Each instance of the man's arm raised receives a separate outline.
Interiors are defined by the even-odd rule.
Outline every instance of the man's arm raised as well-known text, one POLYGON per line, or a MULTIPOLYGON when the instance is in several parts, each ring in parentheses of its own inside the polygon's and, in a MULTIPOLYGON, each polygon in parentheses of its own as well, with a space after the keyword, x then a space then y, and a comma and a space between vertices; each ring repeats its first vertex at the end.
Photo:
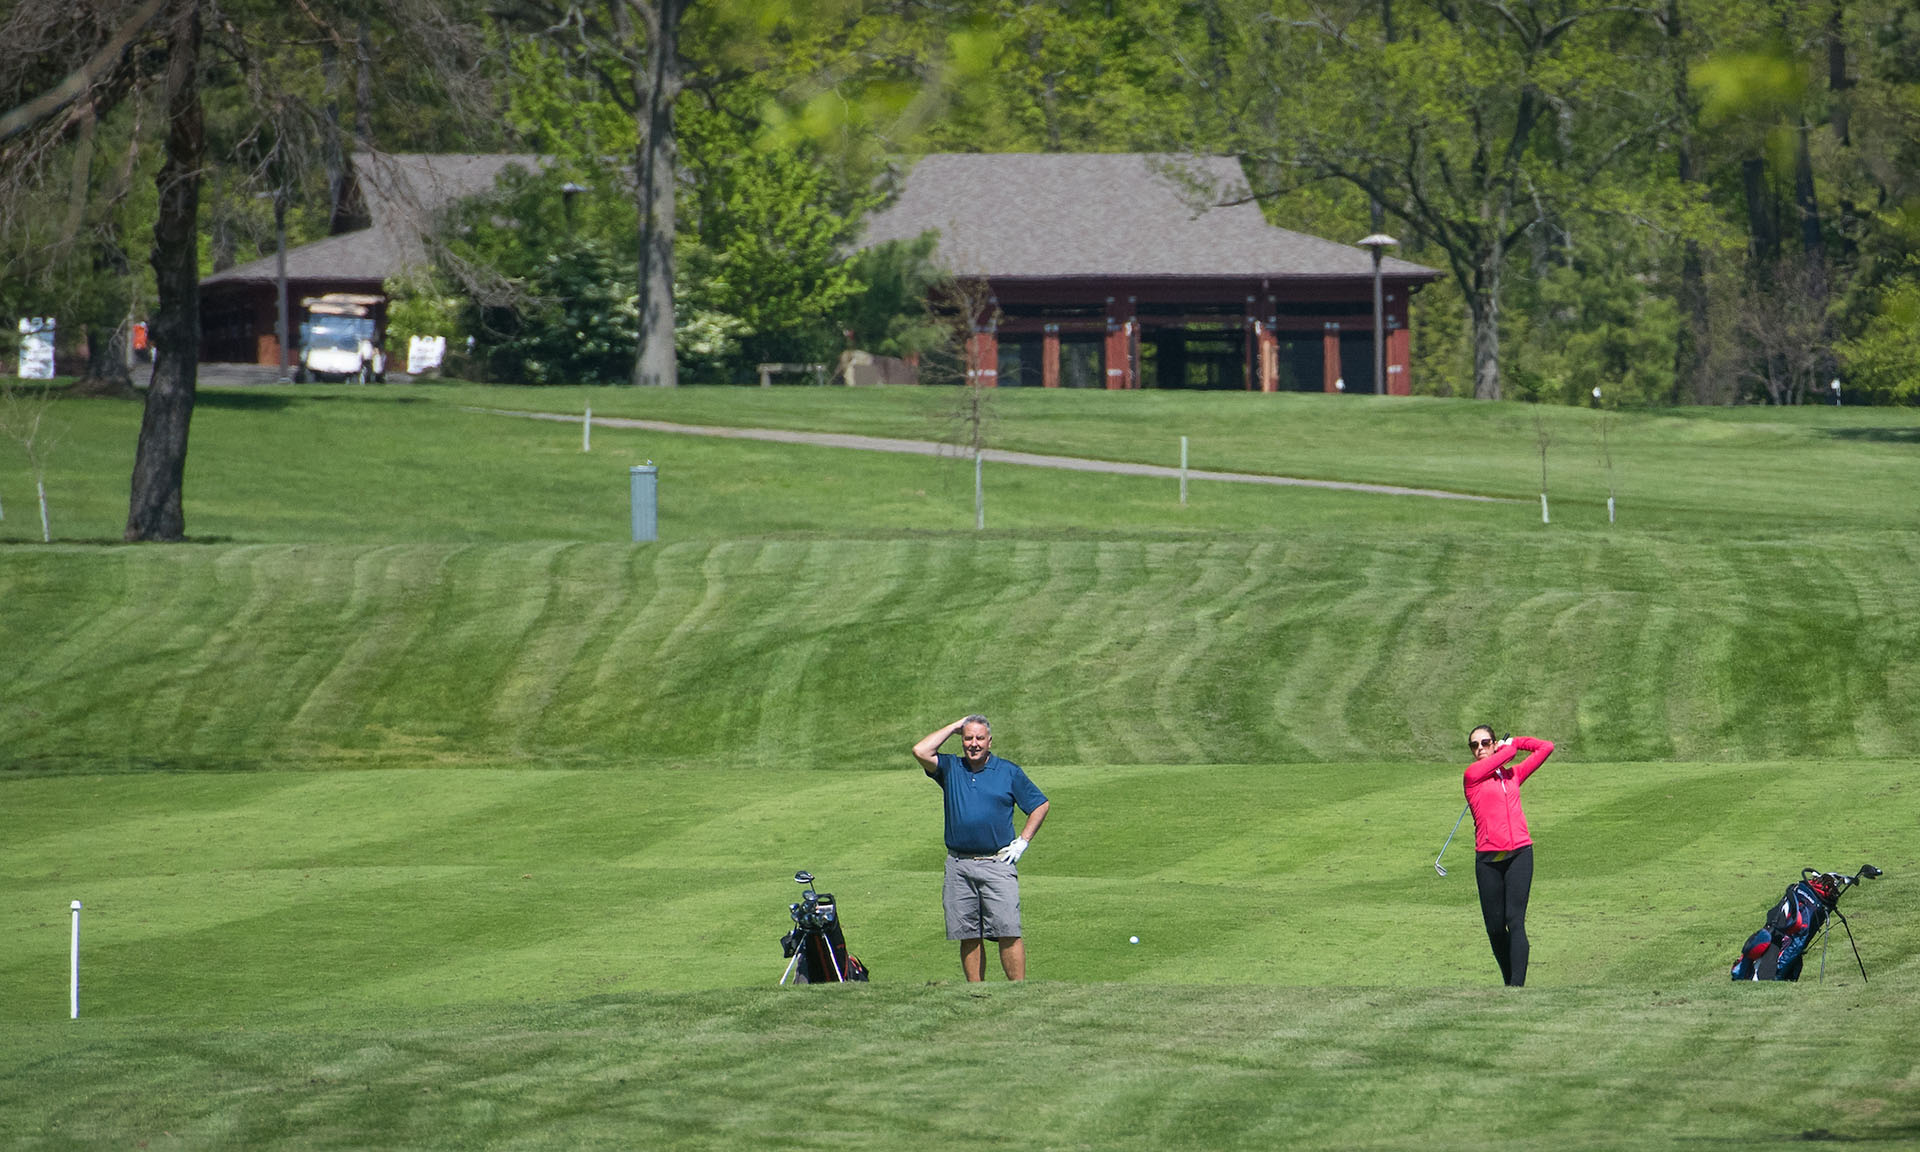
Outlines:
POLYGON ((961 729, 964 723, 964 718, 931 732, 913 747, 912 752, 915 759, 929 776, 933 775, 937 767, 937 755, 939 747, 961 729))

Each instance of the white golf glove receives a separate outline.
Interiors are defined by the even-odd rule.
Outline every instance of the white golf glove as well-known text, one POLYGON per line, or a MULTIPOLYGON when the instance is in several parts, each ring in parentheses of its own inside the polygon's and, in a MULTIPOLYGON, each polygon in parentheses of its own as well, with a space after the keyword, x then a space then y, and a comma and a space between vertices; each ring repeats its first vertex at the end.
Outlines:
POLYGON ((995 859, 999 862, 1011 864, 1016 864, 1030 843, 1027 839, 1017 837, 1007 846, 998 851, 995 855, 995 859))

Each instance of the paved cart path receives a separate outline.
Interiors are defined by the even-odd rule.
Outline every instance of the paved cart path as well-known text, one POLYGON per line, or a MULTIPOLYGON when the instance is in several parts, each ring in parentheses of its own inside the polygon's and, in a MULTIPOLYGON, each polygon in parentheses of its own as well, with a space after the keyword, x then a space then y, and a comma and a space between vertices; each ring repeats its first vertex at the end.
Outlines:
MULTIPOLYGON (((681 435, 692 435, 931 456, 957 456, 960 450, 948 443, 849 434, 682 424, 639 419, 595 416, 591 419, 595 427, 642 430, 681 435)), ((1309 479, 1252 473, 1188 469, 1188 479, 1327 489, 1401 496, 1497 503, 1519 503, 1523 501, 1441 490, 1378 484, 1309 479)), ((984 461, 1074 471, 1175 479, 1181 474, 1178 467, 989 449, 982 451, 984 461)), ((466 408, 475 412, 580 425, 582 415, 479 408, 466 408)))

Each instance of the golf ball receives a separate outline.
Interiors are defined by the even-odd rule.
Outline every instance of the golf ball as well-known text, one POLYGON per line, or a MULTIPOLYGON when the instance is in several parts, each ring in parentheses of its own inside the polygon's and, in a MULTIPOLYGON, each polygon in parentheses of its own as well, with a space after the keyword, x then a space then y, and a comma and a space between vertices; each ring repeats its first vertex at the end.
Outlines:
POLYGON ((1139 944, 1139 936, 1129 936, 1129 944, 1139 944))

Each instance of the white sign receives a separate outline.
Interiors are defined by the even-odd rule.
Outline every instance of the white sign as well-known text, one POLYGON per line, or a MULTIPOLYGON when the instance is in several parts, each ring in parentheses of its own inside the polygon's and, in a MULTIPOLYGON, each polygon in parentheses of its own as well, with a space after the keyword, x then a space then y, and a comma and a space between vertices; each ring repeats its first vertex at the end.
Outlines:
POLYGON ((407 369, 408 375, 418 375, 442 367, 446 343, 444 336, 422 336, 416 335, 409 338, 407 369))
POLYGON ((18 376, 23 379, 51 379, 54 374, 55 319, 50 318, 24 318, 19 321, 18 328, 21 339, 18 376))

